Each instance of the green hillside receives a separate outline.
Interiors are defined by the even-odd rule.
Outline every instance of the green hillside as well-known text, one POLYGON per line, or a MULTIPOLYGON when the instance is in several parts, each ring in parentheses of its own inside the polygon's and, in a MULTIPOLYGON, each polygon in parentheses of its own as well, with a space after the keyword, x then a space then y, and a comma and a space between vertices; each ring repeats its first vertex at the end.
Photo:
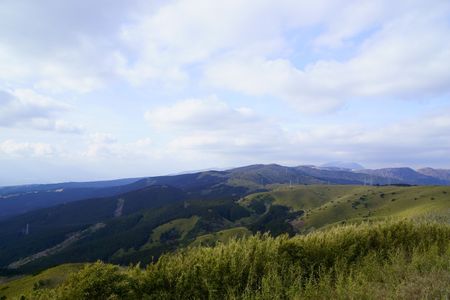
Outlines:
POLYGON ((300 211, 304 213, 291 223, 298 232, 303 232, 340 222, 396 217, 405 218, 416 218, 427 215, 439 215, 450 216, 450 187, 446 186, 351 186, 347 185, 341 186, 310 186, 281 187, 269 192, 254 194, 241 201, 242 206, 250 207, 262 202, 271 205, 278 205, 286 207, 293 211, 300 211))
POLYGON ((386 187, 380 188, 376 187, 366 188, 360 187, 352 190, 351 193, 335 198, 326 203, 307 212, 306 215, 300 218, 304 223, 300 228, 303 229, 317 228, 337 222, 367 219, 394 217, 399 217, 416 218, 431 213, 448 215, 450 212, 450 189, 447 187, 386 187))
POLYGON ((52 268, 48 269, 35 275, 29 275, 4 283, 0 283, 0 296, 6 297, 6 299, 17 297, 23 294, 27 294, 37 290, 44 289, 53 288, 61 284, 70 274, 78 271, 83 268, 84 264, 65 264, 52 268))
POLYGON ((191 246, 209 245, 213 245, 218 242, 223 242, 221 243, 227 242, 235 238, 240 238, 248 236, 252 234, 250 230, 245 227, 236 227, 224 230, 204 235, 198 236, 191 244, 191 246))
POLYGON ((407 221, 387 222, 339 226, 305 235, 300 235, 290 238, 285 235, 275 238, 263 234, 219 244, 213 247, 197 247, 189 248, 164 256, 144 269, 133 267, 125 269, 101 263, 90 264, 55 289, 48 290, 42 289, 27 295, 29 299, 409 299, 447 299, 450 295, 450 224, 444 224, 407 221))
POLYGON ((160 241, 165 235, 167 236, 173 233, 177 236, 182 239, 192 230, 199 219, 199 216, 192 216, 191 218, 177 219, 169 222, 165 224, 161 225, 154 229, 151 237, 152 241, 160 241))

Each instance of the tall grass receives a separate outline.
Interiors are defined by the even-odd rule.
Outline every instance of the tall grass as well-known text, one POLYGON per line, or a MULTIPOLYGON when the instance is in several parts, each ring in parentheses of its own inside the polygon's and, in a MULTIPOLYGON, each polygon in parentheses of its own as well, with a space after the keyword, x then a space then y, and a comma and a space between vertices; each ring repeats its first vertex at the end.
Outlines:
POLYGON ((165 255, 144 270, 137 266, 124 269, 99 262, 88 266, 56 289, 36 291, 30 298, 35 299, 304 299, 420 299, 425 298, 436 299, 450 297, 450 228, 449 224, 427 223, 416 223, 409 221, 391 222, 341 226, 303 236, 290 237, 282 236, 274 238, 266 234, 261 234, 210 247, 198 247, 185 249, 173 254, 165 255))

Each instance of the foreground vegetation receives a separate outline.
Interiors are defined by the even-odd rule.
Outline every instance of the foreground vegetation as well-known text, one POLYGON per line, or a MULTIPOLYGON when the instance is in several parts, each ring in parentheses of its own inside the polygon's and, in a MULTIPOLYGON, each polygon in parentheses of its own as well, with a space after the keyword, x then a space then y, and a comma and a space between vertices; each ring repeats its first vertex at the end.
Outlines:
POLYGON ((57 287, 66 280, 69 275, 83 269, 84 264, 66 264, 48 269, 37 274, 24 276, 22 275, 15 276, 11 278, 4 278, 5 283, 0 281, 0 299, 4 298, 8 299, 13 298, 18 298, 20 295, 41 289, 57 287))
POLYGON ((163 255, 159 260, 142 269, 138 266, 124 268, 100 262, 88 265, 78 272, 72 274, 64 283, 53 289, 39 288, 26 296, 30 299, 223 299, 336 299, 384 299, 388 298, 403 299, 444 299, 450 297, 450 224, 403 221, 386 221, 384 222, 339 226, 301 236, 289 238, 286 234, 275 238, 266 234, 253 236, 218 244, 213 247, 196 247, 184 249, 172 254, 163 255))

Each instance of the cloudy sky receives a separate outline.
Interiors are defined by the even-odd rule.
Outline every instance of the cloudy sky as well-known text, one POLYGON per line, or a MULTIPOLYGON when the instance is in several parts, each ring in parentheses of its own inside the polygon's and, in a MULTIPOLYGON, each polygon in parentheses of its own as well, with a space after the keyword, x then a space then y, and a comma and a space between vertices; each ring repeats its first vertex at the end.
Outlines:
POLYGON ((198 0, 177 1, 41 0, 2 0, 0 4, 0 185, 115 178, 165 174, 209 168, 223 168, 253 163, 320 164, 331 161, 355 161, 372 168, 389 166, 434 167, 450 168, 450 2, 446 0, 397 1, 349 0, 234 0, 220 1, 198 0))

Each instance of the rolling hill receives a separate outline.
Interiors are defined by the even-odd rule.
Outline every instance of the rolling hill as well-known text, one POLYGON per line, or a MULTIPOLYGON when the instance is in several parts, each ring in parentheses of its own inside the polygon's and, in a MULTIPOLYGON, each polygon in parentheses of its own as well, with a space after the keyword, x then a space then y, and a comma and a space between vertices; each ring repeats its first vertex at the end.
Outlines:
POLYGON ((429 217, 442 215, 450 218, 450 188, 445 186, 432 186, 428 187, 420 186, 403 187, 399 186, 346 186, 307 186, 281 187, 269 192, 260 193, 248 196, 241 202, 245 205, 249 206, 259 202, 264 202, 266 206, 281 206, 286 207, 295 212, 302 212, 301 216, 291 223, 298 232, 304 232, 341 222, 349 222, 396 217, 405 218, 412 218, 429 217))

